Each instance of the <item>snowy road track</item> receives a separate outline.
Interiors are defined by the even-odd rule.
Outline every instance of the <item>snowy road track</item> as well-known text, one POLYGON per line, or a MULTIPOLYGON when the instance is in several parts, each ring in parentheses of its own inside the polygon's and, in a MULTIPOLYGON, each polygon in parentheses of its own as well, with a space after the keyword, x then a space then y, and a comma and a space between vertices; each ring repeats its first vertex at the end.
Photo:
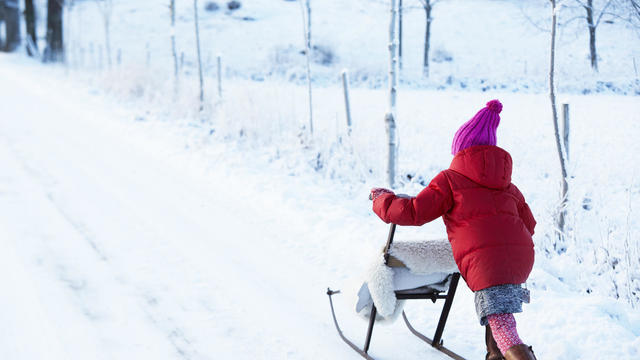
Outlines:
MULTIPOLYGON (((0 67, 0 97, 12 110, 0 118, 0 247, 0 266, 8 278, 8 295, 0 300, 0 319, 10 326, 0 338, 0 345, 12 359, 302 359, 357 358, 338 338, 331 320, 324 288, 342 284, 336 267, 348 266, 347 255, 326 247, 343 247, 340 243, 352 239, 353 225, 326 228, 326 224, 339 223, 345 218, 328 203, 320 222, 315 209, 304 211, 296 191, 283 193, 256 171, 226 163, 207 172, 182 164, 179 157, 167 158, 145 146, 156 146, 137 131, 141 125, 118 120, 119 114, 87 94, 27 74, 0 67)), ((432 353, 435 359, 443 357, 408 336, 401 327, 406 343, 414 345, 410 353, 432 353)), ((377 346, 387 358, 393 357, 392 338, 385 338, 377 346)), ((365 324, 356 321, 356 336, 365 324)), ((317 189, 311 199, 324 196, 317 189)), ((343 311, 356 320, 343 303, 343 311)))
POLYGON ((327 307, 318 289, 300 289, 299 278, 314 278, 303 257, 282 247, 286 240, 304 237, 304 228, 293 211, 287 222, 274 218, 251 202, 246 188, 221 175, 210 185, 129 141, 125 128, 113 123, 101 110, 74 104, 83 102, 60 93, 45 96, 52 88, 39 88, 2 69, 0 96, 11 108, 11 116, 1 117, 0 160, 3 169, 0 178, 0 229, 4 274, 10 274, 10 296, 0 312, 13 326, 1 343, 13 345, 15 358, 112 359, 328 358, 336 354, 334 347, 338 340, 328 324, 324 311, 308 313, 306 306, 327 307))

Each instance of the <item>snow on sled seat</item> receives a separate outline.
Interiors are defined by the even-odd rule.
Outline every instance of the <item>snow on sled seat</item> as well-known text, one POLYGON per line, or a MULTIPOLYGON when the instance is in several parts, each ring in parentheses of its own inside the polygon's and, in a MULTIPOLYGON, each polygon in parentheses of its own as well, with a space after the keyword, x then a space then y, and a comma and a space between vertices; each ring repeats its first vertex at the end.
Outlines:
POLYGON ((452 253, 449 241, 445 238, 435 240, 411 241, 394 242, 390 247, 389 254, 385 262, 384 254, 380 254, 374 261, 365 277, 365 281, 358 292, 356 307, 356 312, 362 317, 366 319, 370 317, 372 307, 375 303, 377 310, 376 321, 394 321, 402 312, 403 301, 397 300, 396 292, 407 294, 412 292, 424 294, 430 291, 436 293, 447 291, 451 280, 451 274, 458 271, 452 253))

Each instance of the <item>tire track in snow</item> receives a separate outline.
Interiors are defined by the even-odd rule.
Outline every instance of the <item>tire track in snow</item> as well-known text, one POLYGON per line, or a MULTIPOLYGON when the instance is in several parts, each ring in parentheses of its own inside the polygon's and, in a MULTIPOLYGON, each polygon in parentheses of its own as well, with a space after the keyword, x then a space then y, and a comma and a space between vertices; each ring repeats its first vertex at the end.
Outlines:
MULTIPOLYGON (((46 214, 48 220, 56 218, 63 220, 76 235, 72 236, 58 232, 47 236, 44 232, 37 233, 43 242, 39 251, 45 269, 58 280, 69 291, 74 303, 66 306, 72 306, 90 322, 103 341, 121 335, 105 328, 114 327, 104 321, 113 322, 113 316, 123 309, 111 309, 110 306, 118 307, 129 303, 127 312, 138 310, 145 312, 144 307, 139 306, 143 301, 131 307, 131 303, 136 303, 135 298, 122 298, 120 294, 139 292, 130 286, 122 270, 113 267, 90 227, 82 220, 82 216, 63 205, 65 192, 57 186, 66 180, 58 178, 47 171, 53 157, 28 156, 30 148, 36 144, 43 146, 49 144, 59 149, 65 145, 64 137, 58 142, 52 142, 50 137, 41 142, 37 140, 37 132, 28 132, 29 140, 24 135, 8 140, 7 135, 3 136, 5 145, 10 143, 10 153, 16 158, 25 176, 19 181, 32 184, 27 192, 40 199, 39 210, 45 208, 56 212, 46 214), (65 252, 60 246, 59 240, 72 244, 74 237, 80 238, 96 256, 83 257, 82 266, 74 259, 74 253, 83 253, 77 249, 65 252), (116 301, 107 305, 102 299, 95 303, 97 293, 107 295, 110 301, 116 301), (43 201, 49 202, 49 206, 42 206, 43 201), (96 261, 103 265, 97 266, 96 261)), ((174 349, 179 358, 191 359, 195 351, 188 348, 190 341, 178 325, 174 325, 166 331, 149 320, 150 325, 156 326, 158 331, 174 349)), ((29 111, 25 110, 22 114, 26 116, 23 126, 29 126, 29 111)), ((146 330, 145 338, 150 341, 153 337, 153 332, 146 330)), ((72 351, 70 358, 87 358, 72 351)), ((168 351, 163 357, 153 356, 153 358, 173 358, 168 351)), ((55 135, 55 131, 47 131, 43 133, 55 135)), ((11 125, 13 131, 23 130, 11 125)), ((91 175, 85 172, 84 177, 90 179, 91 175)), ((93 355, 88 358, 103 358, 93 355)), ((104 353, 114 352, 110 349, 104 353)), ((147 354, 152 354, 157 351, 151 351, 147 354)), ((40 224, 46 228, 48 224, 40 224)), ((35 230, 34 232, 49 230, 35 230)))

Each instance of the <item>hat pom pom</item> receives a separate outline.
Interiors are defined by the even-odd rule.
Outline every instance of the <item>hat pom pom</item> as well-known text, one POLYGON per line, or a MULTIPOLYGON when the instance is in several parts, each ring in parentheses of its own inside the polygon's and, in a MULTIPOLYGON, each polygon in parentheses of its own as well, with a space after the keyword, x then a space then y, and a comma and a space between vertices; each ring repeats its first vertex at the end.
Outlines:
POLYGON ((498 114, 500 113, 503 107, 499 100, 495 99, 490 101, 486 104, 486 106, 489 110, 498 114))

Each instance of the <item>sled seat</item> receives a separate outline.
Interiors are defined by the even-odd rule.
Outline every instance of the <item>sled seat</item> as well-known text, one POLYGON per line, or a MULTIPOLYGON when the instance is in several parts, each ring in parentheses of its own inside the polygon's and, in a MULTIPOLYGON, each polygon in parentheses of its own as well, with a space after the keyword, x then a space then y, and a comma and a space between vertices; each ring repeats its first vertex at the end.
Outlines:
POLYGON ((427 285, 427 286, 420 287, 412 289, 394 291, 398 300, 419 299, 426 299, 431 300, 434 302, 438 299, 446 299, 446 294, 442 295, 442 291, 437 290, 432 288, 427 285))
POLYGON ((360 289, 356 306, 356 312, 368 318, 368 326, 364 346, 361 348, 344 336, 338 324, 333 306, 332 295, 341 292, 327 289, 334 322, 340 336, 350 347, 366 359, 374 360, 368 353, 372 338, 373 329, 376 321, 382 319, 375 304, 387 307, 386 315, 393 319, 400 311, 407 327, 413 334, 430 345, 437 350, 456 360, 466 360, 443 346, 442 336, 458 285, 460 276, 454 261, 448 241, 444 242, 440 241, 404 242, 392 244, 396 226, 392 224, 389 234, 388 240, 383 252, 384 262, 380 263, 360 289), (433 338, 429 338, 416 330, 409 321, 401 305, 395 304, 395 310, 389 306, 389 296, 394 300, 430 300, 434 303, 438 300, 445 300, 443 305, 433 338), (391 276, 392 280, 381 281, 378 279, 391 276), (379 286, 383 286, 385 291, 380 291, 379 286), (373 296, 370 287, 375 290, 373 296))
MULTIPOLYGON (((404 322, 412 333, 438 350, 445 353, 451 357, 458 360, 463 358, 447 349, 443 345, 442 336, 444 329, 452 304, 460 277, 460 273, 455 273, 450 275, 448 279, 449 285, 448 290, 445 292, 434 289, 428 286, 405 290, 395 291, 397 300, 430 300, 434 303, 441 298, 445 300, 438 323, 433 338, 429 338, 419 332, 412 326, 403 309, 402 314, 404 322)), ((365 354, 368 350, 370 345, 377 310, 374 304, 372 307, 364 348, 365 354)))
MULTIPOLYGON (((415 329, 409 321, 406 313, 402 310, 402 317, 407 327, 413 334, 439 351, 456 360, 466 360, 447 348, 443 344, 442 337, 446 323, 453 301, 460 277, 460 273, 453 273, 447 278, 448 288, 445 292, 428 286, 429 285, 411 289, 395 291, 396 298, 399 300, 430 300, 434 303, 438 300, 445 300, 435 332, 432 338, 427 337, 415 329)), ((332 296, 341 292, 327 289, 327 295, 329 295, 331 310, 335 326, 341 338, 354 350, 367 360, 374 360, 368 353, 372 338, 373 329, 376 321, 377 311, 375 305, 372 306, 364 346, 360 348, 344 336, 338 324, 333 306, 332 296)))

